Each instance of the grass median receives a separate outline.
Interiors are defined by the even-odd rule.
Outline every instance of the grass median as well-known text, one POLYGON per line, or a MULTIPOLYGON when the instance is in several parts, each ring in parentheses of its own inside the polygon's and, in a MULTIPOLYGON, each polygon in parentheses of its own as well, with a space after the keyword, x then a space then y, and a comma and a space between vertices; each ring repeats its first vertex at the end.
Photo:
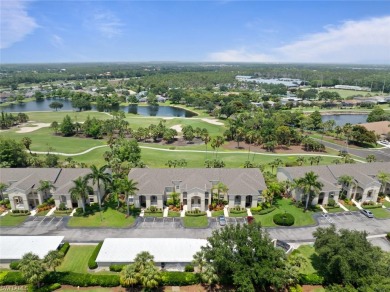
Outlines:
POLYGON ((84 273, 88 272, 88 261, 94 250, 96 246, 94 245, 71 245, 61 265, 57 270, 59 271, 66 272, 84 273))
POLYGON ((21 224, 28 219, 28 215, 24 216, 11 216, 11 214, 9 213, 4 216, 1 216, 0 219, 0 226, 3 227, 10 227, 17 226, 21 224))
POLYGON ((184 227, 191 228, 198 228, 207 227, 208 225, 208 218, 205 216, 187 216, 183 218, 183 221, 184 227))

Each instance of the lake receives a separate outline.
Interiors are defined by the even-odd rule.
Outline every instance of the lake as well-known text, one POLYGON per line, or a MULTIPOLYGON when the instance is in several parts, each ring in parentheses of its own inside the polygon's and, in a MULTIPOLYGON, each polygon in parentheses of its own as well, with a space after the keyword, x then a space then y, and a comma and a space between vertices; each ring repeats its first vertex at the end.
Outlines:
MULTIPOLYGON (((120 106, 119 109, 132 114, 136 114, 144 116, 150 116, 173 117, 192 117, 197 115, 196 113, 180 108, 169 106, 139 106, 134 104, 127 106, 120 106)), ((47 111, 54 111, 48 105, 54 101, 60 101, 63 105, 62 109, 58 111, 72 111, 76 110, 72 106, 70 100, 58 99, 47 99, 38 102, 34 101, 25 103, 17 103, 5 106, 0 107, 0 111, 9 112, 13 112, 17 113, 22 112, 47 111)), ((96 110, 96 106, 92 105, 92 110, 96 110)))
POLYGON ((367 118, 369 114, 334 114, 330 115, 323 115, 322 117, 322 121, 325 122, 329 120, 334 120, 337 126, 343 126, 347 123, 355 124, 366 123, 367 118))

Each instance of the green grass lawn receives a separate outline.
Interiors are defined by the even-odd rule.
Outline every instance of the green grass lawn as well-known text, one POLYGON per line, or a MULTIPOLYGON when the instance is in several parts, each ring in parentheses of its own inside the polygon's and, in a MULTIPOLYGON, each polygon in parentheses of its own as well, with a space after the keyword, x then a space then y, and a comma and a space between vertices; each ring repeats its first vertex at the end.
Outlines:
POLYGON ((315 213, 311 211, 304 212, 304 210, 295 206, 290 199, 280 199, 273 205, 277 208, 270 213, 263 215, 253 215, 257 222, 259 222, 265 227, 270 227, 277 226, 273 221, 273 216, 278 213, 284 213, 285 211, 293 215, 295 219, 294 226, 303 226, 315 224, 315 221, 312 216, 315 213))
POLYGON ((327 213, 331 213, 344 212, 345 210, 339 207, 335 207, 337 208, 327 208, 325 209, 329 212, 327 213))
POLYGON ((316 266, 316 259, 318 262, 318 258, 316 256, 315 250, 313 246, 311 245, 300 245, 298 249, 294 250, 292 254, 294 254, 298 253, 304 256, 307 260, 307 265, 301 267, 300 272, 300 273, 307 274, 315 273, 318 271, 313 267, 316 266))
POLYGON ((390 208, 390 202, 389 202, 385 200, 383 203, 383 204, 386 208, 390 208))
POLYGON ((46 216, 47 214, 50 210, 51 209, 43 211, 37 213, 36 216, 46 216))
POLYGON ((90 215, 86 217, 72 217, 69 221, 68 226, 73 227, 112 227, 121 228, 131 226, 135 222, 135 218, 132 216, 125 218, 126 215, 120 212, 110 208, 106 208, 108 209, 102 212, 102 216, 100 216, 100 212, 96 212, 94 215, 90 215))
POLYGON ((30 112, 26 113, 28 116, 30 121, 46 123, 50 123, 54 121, 61 122, 66 115, 69 115, 73 121, 82 122, 86 120, 89 115, 90 119, 94 117, 102 120, 111 119, 111 116, 105 113, 93 111, 85 111, 81 112, 71 111, 60 111, 56 112, 54 111, 52 112, 30 112))
POLYGON ((181 213, 180 212, 168 211, 168 217, 180 217, 181 215, 181 213))
POLYGON ((390 218, 390 211, 387 210, 383 208, 375 208, 371 209, 367 209, 373 213, 375 218, 390 218))
POLYGON ((94 245, 71 245, 65 257, 63 262, 60 267, 58 267, 57 271, 67 271, 79 273, 86 273, 88 270, 88 261, 94 250, 96 246, 94 245))
POLYGON ((245 212, 235 213, 229 212, 229 217, 247 217, 247 211, 243 211, 245 212))
POLYGON ((183 218, 184 227, 191 227, 189 228, 196 227, 207 227, 208 225, 208 220, 206 216, 187 216, 183 218))
POLYGON ((221 210, 217 211, 212 211, 212 217, 218 217, 224 215, 224 210, 221 210))
POLYGON ((13 226, 17 226, 23 223, 28 217, 29 216, 11 216, 11 214, 6 214, 5 216, 1 216, 0 219, 0 226, 9 226, 9 227, 13 226))
POLYGON ((145 217, 163 217, 163 212, 154 212, 146 213, 145 211, 144 216, 145 217))

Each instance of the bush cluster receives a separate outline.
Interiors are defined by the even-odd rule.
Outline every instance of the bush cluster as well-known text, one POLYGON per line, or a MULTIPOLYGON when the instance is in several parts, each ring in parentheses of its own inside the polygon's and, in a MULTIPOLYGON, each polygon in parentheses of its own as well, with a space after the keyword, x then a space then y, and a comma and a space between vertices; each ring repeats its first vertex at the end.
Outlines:
POLYGON ((160 208, 154 207, 156 206, 152 206, 148 208, 143 212, 147 213, 151 213, 162 212, 164 211, 160 208))
MULTIPOLYGON (((262 207, 259 211, 255 210, 253 212, 251 208, 252 214, 259 215, 264 215, 272 212, 277 208, 275 207, 269 207, 271 208, 262 209, 262 207)), ((257 208, 259 208, 258 206, 257 208)))
POLYGON ((190 264, 187 264, 185 267, 185 272, 194 272, 194 265, 190 264))
POLYGON ((109 270, 113 272, 121 272, 125 265, 123 264, 113 264, 109 266, 109 270))
POLYGON ((20 266, 18 265, 20 265, 20 261, 14 261, 12 262, 11 262, 9 266, 10 266, 10 269, 15 270, 19 270, 20 266))
POLYGON ((289 213, 278 213, 273 216, 273 222, 278 225, 285 226, 290 226, 294 224, 295 220, 293 215, 289 213))
POLYGON ((59 248, 59 252, 60 252, 65 256, 67 253, 70 247, 70 244, 67 242, 66 242, 59 248))
POLYGON ((327 205, 329 207, 335 207, 336 205, 336 201, 333 199, 329 199, 327 205))
POLYGON ((40 212, 47 210, 49 210, 54 207, 55 203, 54 204, 54 200, 55 199, 51 198, 49 199, 43 203, 37 206, 37 211, 40 212))
POLYGON ((27 216, 31 214, 29 210, 12 210, 11 216, 17 217, 18 216, 27 216))
POLYGON ((318 276, 320 275, 313 273, 315 274, 300 274, 299 279, 299 283, 302 285, 321 285, 324 283, 324 279, 322 276, 318 276))
POLYGON ((89 257, 88 265, 89 269, 96 269, 98 266, 96 262, 96 259, 100 250, 102 246, 103 242, 100 242, 96 247, 93 252, 90 258, 89 257))
POLYGON ((289 292, 301 292, 303 291, 302 287, 298 284, 294 286, 290 286, 288 289, 289 292))
POLYGON ((115 287, 120 285, 119 280, 119 275, 110 275, 92 274, 84 273, 62 272, 51 272, 45 277, 44 282, 50 284, 59 283, 63 285, 68 285, 84 287, 91 286, 111 287, 115 287))
POLYGON ((245 210, 247 209, 243 208, 239 207, 241 206, 236 206, 233 208, 229 209, 229 212, 235 214, 239 214, 247 211, 245 210))
POLYGON ((68 209, 66 210, 56 210, 55 209, 54 214, 61 215, 65 215, 63 214, 67 215, 71 214, 72 210, 73 209, 68 209))
POLYGON ((85 206, 85 213, 83 213, 83 208, 77 208, 75 214, 74 212, 74 216, 78 217, 92 215, 96 212, 100 211, 100 208, 98 204, 96 203, 88 205, 85 206))
POLYGON ((165 286, 180 286, 191 285, 199 283, 199 276, 196 274, 188 272, 162 272, 162 280, 161 284, 165 286))
POLYGON ((22 272, 14 271, 3 271, 5 272, 0 272, 0 285, 21 285, 26 284, 26 282, 21 273, 22 272))
POLYGON ((197 217, 198 216, 205 216, 206 214, 206 212, 202 211, 198 210, 200 209, 196 209, 192 211, 188 211, 184 214, 187 216, 197 217))

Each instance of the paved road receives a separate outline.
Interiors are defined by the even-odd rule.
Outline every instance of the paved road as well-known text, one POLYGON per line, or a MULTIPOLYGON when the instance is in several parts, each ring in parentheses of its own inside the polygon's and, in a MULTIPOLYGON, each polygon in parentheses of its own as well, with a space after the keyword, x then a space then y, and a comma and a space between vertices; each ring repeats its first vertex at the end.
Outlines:
MULTIPOLYGON (((374 154, 377 159, 377 161, 382 161, 386 162, 390 161, 390 148, 372 149, 358 149, 350 147, 348 149, 348 153, 358 156, 362 157, 364 159, 370 154, 374 154)), ((325 145, 326 147, 334 149, 338 151, 342 150, 346 150, 347 149, 343 146, 329 142, 321 140, 322 139, 315 139, 319 142, 325 145)))
MULTIPOLYGON (((60 219, 60 218, 51 219, 47 218, 31 217, 19 227, 1 227, 0 232, 3 235, 60 235, 64 236, 66 241, 73 242, 97 242, 109 237, 118 238, 132 238, 136 237, 157 238, 205 238, 210 237, 214 229, 221 228, 214 218, 210 218, 210 227, 203 229, 189 229, 183 228, 178 218, 165 220, 160 219, 156 221, 149 219, 145 223, 140 219, 134 227, 117 229, 113 228, 71 228, 67 227, 67 222, 69 218, 60 219)), ((266 228, 272 238, 276 238, 288 242, 310 242, 314 241, 313 232, 320 226, 324 227, 329 226, 333 222, 337 228, 344 228, 365 231, 370 235, 375 235, 384 234, 390 231, 390 219, 381 220, 368 218, 358 212, 330 214, 327 219, 320 215, 316 215, 317 225, 297 228, 280 227, 276 228, 266 228)), ((236 224, 236 218, 228 218, 228 224, 236 224)))

